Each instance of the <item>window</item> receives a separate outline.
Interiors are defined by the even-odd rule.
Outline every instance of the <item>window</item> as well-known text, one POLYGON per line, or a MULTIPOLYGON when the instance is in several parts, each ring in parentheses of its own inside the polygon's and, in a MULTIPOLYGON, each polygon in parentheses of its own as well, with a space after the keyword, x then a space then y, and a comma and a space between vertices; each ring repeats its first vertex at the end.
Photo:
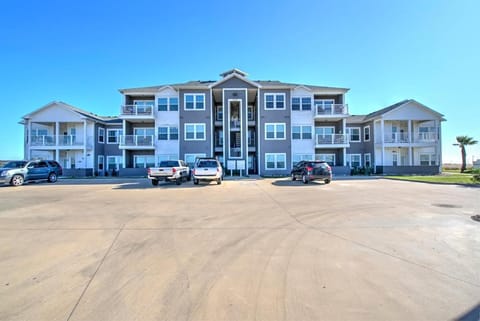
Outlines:
POLYGON ((247 107, 247 111, 248 121, 254 121, 255 119, 254 110, 255 112, 254 106, 251 106, 251 105, 247 107))
POLYGON ((135 155, 134 158, 134 168, 145 168, 154 167, 155 165, 155 159, 154 155, 135 155))
POLYGON ((314 103, 316 107, 316 113, 320 115, 329 115, 333 113, 333 107, 335 103, 334 99, 316 99, 315 98, 314 103))
POLYGON ((217 106, 216 109, 216 120, 218 121, 222 121, 223 119, 223 106, 217 106))
POLYGON ((370 167, 372 166, 371 161, 371 155, 370 153, 366 153, 365 155, 364 153, 364 163, 365 167, 370 167))
POLYGON ((297 126, 292 126, 292 139, 312 139, 312 127, 308 125, 295 125, 297 126))
POLYGON ((104 157, 103 155, 99 155, 98 158, 98 171, 103 171, 104 169, 104 157))
POLYGON ((428 165, 435 166, 436 164, 436 155, 434 154, 420 154, 420 165, 423 166, 430 166, 428 165))
POLYGON ((266 123, 265 126, 265 139, 268 140, 284 140, 285 138, 285 123, 266 123))
POLYGON ((205 94, 185 94, 184 97, 184 109, 187 110, 204 110, 205 108, 205 94))
POLYGON ((286 154, 284 153, 266 153, 265 156, 265 169, 268 170, 285 170, 286 168, 286 154))
POLYGON ((107 168, 109 171, 112 170, 118 170, 123 167, 123 163, 122 156, 107 156, 107 168))
POLYGON ((327 162, 330 166, 335 166, 335 154, 316 154, 315 156, 315 160, 323 161, 327 162))
POLYGON ((205 124, 197 123, 185 123, 185 140, 205 140, 205 131, 206 127, 205 124))
POLYGON ((118 144, 120 140, 120 136, 122 136, 123 132, 121 129, 108 129, 107 132, 107 143, 110 144, 118 144))
POLYGON ((162 127, 158 127, 158 140, 178 140, 178 127, 160 126, 162 127))
POLYGON ((356 167, 360 167, 361 165, 361 154, 350 154, 350 167, 354 168, 356 167))
POLYGON ((191 154, 184 154, 184 159, 186 163, 191 167, 189 168, 193 168, 195 164, 195 162, 197 158, 206 157, 206 154, 202 153, 193 153, 191 154))
POLYGON ((295 110, 300 111, 298 110, 306 111, 311 110, 312 101, 311 97, 292 97, 292 106, 291 104, 292 110, 295 110))
POLYGON ((151 114, 154 106, 154 100, 134 100, 134 105, 136 106, 137 114, 151 114))
POLYGON ((169 97, 171 98, 165 97, 161 97, 163 98, 158 98, 157 102, 158 104, 158 111, 178 111, 178 98, 176 97, 169 97))
POLYGON ((292 158, 292 166, 294 166, 299 162, 303 160, 314 160, 314 155, 312 154, 294 154, 292 158))
POLYGON ((370 141, 370 126, 366 126, 365 128, 364 126, 364 141, 370 141))
POLYGON ((105 139, 105 129, 103 128, 98 128, 98 142, 100 143, 104 143, 105 139))
POLYGON ((265 94, 265 101, 264 108, 267 109, 285 109, 285 94, 279 94, 275 93, 277 94, 265 94))
POLYGON ((347 133, 349 136, 350 143, 351 142, 360 142, 360 129, 359 127, 355 127, 353 128, 347 128, 347 133))

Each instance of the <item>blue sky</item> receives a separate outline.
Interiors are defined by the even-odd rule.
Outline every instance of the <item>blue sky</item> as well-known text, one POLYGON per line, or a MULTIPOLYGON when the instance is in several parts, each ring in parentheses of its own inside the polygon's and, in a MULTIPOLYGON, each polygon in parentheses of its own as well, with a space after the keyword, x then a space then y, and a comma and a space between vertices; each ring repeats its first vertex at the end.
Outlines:
MULTIPOLYGON (((460 162, 460 150, 452 145, 457 135, 468 135, 480 140, 480 109, 475 97, 480 88, 480 36, 479 1, 422 0, 418 1, 325 1, 321 0, 271 1, 85 1, 3 1, 0 16, 0 84, 3 100, 3 116, 0 145, 0 159, 23 159, 23 128, 18 124, 22 116, 54 100, 59 100, 101 115, 119 115, 121 96, 117 89, 196 80, 217 80, 221 72, 235 67, 248 72, 250 78, 352 88, 346 98, 352 114, 365 114, 407 98, 413 98, 445 115, 447 122, 443 122, 443 159, 448 162, 460 162)), ((467 147, 467 159, 480 158, 480 145, 467 147)))

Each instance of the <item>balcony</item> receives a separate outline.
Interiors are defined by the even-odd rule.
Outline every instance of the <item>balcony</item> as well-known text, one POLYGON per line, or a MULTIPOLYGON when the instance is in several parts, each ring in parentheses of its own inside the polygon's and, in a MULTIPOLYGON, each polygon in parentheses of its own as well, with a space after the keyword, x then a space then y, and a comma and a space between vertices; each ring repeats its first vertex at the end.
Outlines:
POLYGON ((348 136, 347 134, 318 134, 317 133, 315 142, 316 144, 316 148, 341 148, 350 147, 348 136))
POLYGON ((121 108, 120 118, 133 119, 152 119, 154 118, 153 107, 154 106, 146 105, 122 105, 121 108))
POLYGON ((348 106, 345 104, 316 104, 314 109, 315 113, 315 118, 324 118, 338 120, 338 119, 342 119, 348 116, 348 106))
POLYGON ((407 144, 411 141, 409 141, 409 136, 407 133, 401 132, 393 132, 391 133, 386 133, 383 138, 383 142, 387 144, 407 144))
POLYGON ((427 143, 434 143, 438 142, 438 136, 437 132, 416 132, 415 134, 414 132, 414 137, 413 142, 416 143, 424 144, 427 143))
POLYGON ((120 139, 119 148, 124 149, 154 149, 155 147, 154 142, 154 136, 136 135, 122 135, 124 136, 120 136, 120 139))
POLYGON ((30 146, 40 147, 63 148, 65 147, 72 148, 76 147, 80 149, 87 148, 92 148, 93 144, 93 137, 88 135, 87 140, 85 145, 84 143, 84 135, 36 135, 34 136, 29 136, 30 140, 30 146))

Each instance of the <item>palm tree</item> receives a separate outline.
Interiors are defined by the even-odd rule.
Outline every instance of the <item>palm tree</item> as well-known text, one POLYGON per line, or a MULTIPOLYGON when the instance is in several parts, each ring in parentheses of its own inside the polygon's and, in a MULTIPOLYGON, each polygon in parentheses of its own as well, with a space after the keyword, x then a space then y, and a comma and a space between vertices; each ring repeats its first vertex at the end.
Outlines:
POLYGON ((474 145, 478 143, 478 141, 474 140, 473 137, 463 136, 458 136, 456 137, 457 143, 453 145, 455 145, 460 147, 461 151, 462 159, 461 173, 465 172, 466 166, 466 153, 465 146, 470 145, 474 145))

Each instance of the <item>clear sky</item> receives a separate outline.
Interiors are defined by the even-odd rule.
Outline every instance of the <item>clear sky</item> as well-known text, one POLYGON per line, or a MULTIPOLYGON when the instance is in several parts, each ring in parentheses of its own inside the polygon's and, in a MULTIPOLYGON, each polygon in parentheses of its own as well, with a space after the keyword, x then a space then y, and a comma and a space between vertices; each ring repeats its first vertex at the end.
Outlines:
MULTIPOLYGON (((149 86, 193 80, 218 80, 221 72, 235 67, 248 72, 251 79, 273 80, 350 88, 347 98, 351 114, 364 114, 408 98, 413 98, 445 115, 447 121, 443 123, 443 162, 460 162, 459 148, 452 146, 457 135, 468 135, 480 140, 480 109, 475 97, 480 92, 480 1, 421 0, 331 1, 318 0, 232 1, 164 1, 160 0, 110 1, 80 1, 24 0, 20 1, 2 1, 0 16, 0 89, 3 97, 0 148, 0 159, 23 159, 23 128, 18 124, 22 116, 54 100, 59 100, 100 115, 118 115, 121 101, 120 88, 149 86)), ((467 147, 467 159, 480 158, 480 145, 467 147)))

